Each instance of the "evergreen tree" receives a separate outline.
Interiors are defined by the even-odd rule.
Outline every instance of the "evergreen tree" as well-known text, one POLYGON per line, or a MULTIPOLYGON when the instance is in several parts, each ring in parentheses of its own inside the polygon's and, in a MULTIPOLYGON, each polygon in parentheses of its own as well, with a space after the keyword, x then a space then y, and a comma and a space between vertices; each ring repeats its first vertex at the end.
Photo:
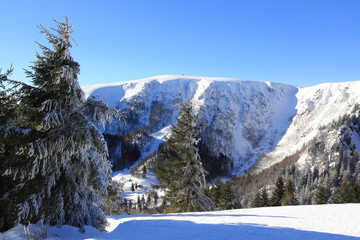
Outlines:
POLYGON ((326 195, 326 191, 324 187, 320 186, 317 189, 315 196, 314 203, 317 204, 326 204, 328 199, 326 195))
POLYGON ((142 178, 146 178, 147 170, 146 166, 144 165, 142 169, 142 178))
POLYGON ((10 162, 16 164, 19 157, 16 156, 16 152, 18 152, 18 148, 16 146, 20 143, 24 133, 21 129, 17 128, 15 123, 17 120, 16 111, 16 107, 18 100, 13 87, 18 84, 8 78, 11 74, 13 69, 11 68, 3 74, 0 72, 0 165, 0 220, 0 232, 4 231, 16 225, 17 217, 17 204, 9 193, 22 182, 18 179, 14 179, 10 173, 11 169, 8 168, 10 162))
POLYGON ((262 188, 261 192, 261 196, 262 206, 265 207, 270 206, 270 203, 268 193, 266 188, 264 188, 266 187, 262 188))
POLYGON ((280 206, 282 205, 282 201, 284 197, 284 191, 285 193, 284 186, 284 182, 282 177, 280 175, 277 179, 275 186, 275 188, 272 194, 270 202, 271 206, 280 206))
POLYGON ((222 185, 221 189, 221 193, 220 204, 216 207, 218 207, 221 209, 226 209, 224 210, 231 209, 236 209, 241 208, 241 204, 238 202, 234 193, 234 192, 231 187, 231 183, 229 181, 222 185))
POLYGON ((206 173, 201 163, 196 144, 198 140, 196 137, 201 128, 196 126, 197 117, 193 115, 192 107, 190 103, 182 109, 176 125, 172 127, 172 134, 166 143, 164 148, 165 150, 162 155, 156 171, 157 176, 167 190, 164 200, 170 204, 165 210, 169 212, 209 211, 215 208, 214 202, 201 191, 206 184, 205 177, 206 173))
POLYGON ((137 200, 137 210, 140 211, 142 210, 142 203, 140 197, 140 195, 138 195, 137 200))
MULTIPOLYGON (((15 99, 11 97, 11 88, 4 86, 13 83, 12 81, 7 78, 12 74, 13 68, 8 69, 5 73, 1 73, 1 68, 0 71, 0 125, 2 133, 0 137, 4 137, 5 135, 5 130, 6 130, 5 126, 9 126, 10 121, 14 116, 15 118, 14 111, 14 104, 15 99)), ((0 142, 1 143, 3 143, 3 141, 0 142)))
POLYGON ((252 203, 251 206, 255 208, 260 207, 265 207, 270 206, 269 196, 268 195, 267 190, 265 187, 256 193, 255 198, 254 198, 252 203))
POLYGON ((150 208, 151 206, 151 196, 149 193, 147 196, 146 202, 146 206, 145 204, 146 208, 150 208))
POLYGON ((103 200, 101 206, 100 206, 106 215, 120 215, 126 213, 126 208, 127 204, 125 203, 124 205, 124 201, 121 196, 123 189, 123 184, 120 183, 115 181, 110 181, 110 182, 107 189, 107 193, 105 194, 101 194, 101 196, 103 200))
POLYGON ((340 200, 341 203, 360 203, 360 185, 346 181, 341 185, 340 200))
POLYGON ((211 188, 210 193, 210 197, 213 201, 215 203, 216 207, 221 209, 220 205, 222 205, 222 192, 223 182, 218 178, 217 178, 213 187, 211 188))
POLYGON ((262 207, 263 207, 262 202, 261 196, 261 192, 259 191, 258 191, 255 196, 252 202, 251 207, 255 208, 262 207))
POLYGON ((215 204, 217 209, 225 210, 228 209, 236 209, 241 208, 241 205, 236 198, 234 191, 231 186, 231 182, 229 181, 223 184, 219 178, 216 178, 214 186, 205 188, 203 190, 204 194, 211 198, 215 204))
POLYGON ((131 185, 131 191, 134 192, 135 192, 135 187, 133 182, 131 185))
POLYGON ((283 201, 283 205, 297 205, 299 204, 297 199, 295 195, 295 191, 293 183, 291 179, 288 179, 285 186, 285 189, 283 201))
POLYGON ((15 144, 15 158, 8 158, 4 160, 5 170, 4 176, 12 179, 14 187, 6 195, 8 211, 2 212, 1 222, 7 222, 10 218, 12 226, 21 223, 36 222, 42 219, 46 223, 53 225, 60 225, 67 224, 81 228, 85 225, 91 225, 97 228, 103 228, 106 224, 106 219, 104 213, 99 207, 101 200, 100 194, 106 194, 110 176, 110 164, 107 160, 107 148, 103 136, 84 113, 84 109, 88 106, 78 82, 79 64, 73 60, 70 53, 72 28, 66 17, 66 22, 62 23, 55 20, 58 26, 54 34, 40 25, 41 33, 45 34, 52 48, 41 45, 42 55, 36 54, 37 59, 26 74, 31 78, 33 86, 23 85, 19 91, 21 98, 17 112, 17 116, 21 121, 18 126, 23 134, 21 142, 15 144))

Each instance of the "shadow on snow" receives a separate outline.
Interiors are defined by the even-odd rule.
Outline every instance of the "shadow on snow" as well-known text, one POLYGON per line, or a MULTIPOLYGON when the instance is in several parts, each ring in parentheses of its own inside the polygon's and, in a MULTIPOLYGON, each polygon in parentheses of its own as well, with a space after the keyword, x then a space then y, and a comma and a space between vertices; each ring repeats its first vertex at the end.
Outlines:
POLYGON ((350 236, 326 233, 300 230, 289 228, 279 228, 262 225, 241 223, 221 224, 208 224, 196 223, 189 221, 167 220, 131 220, 121 224, 110 233, 105 234, 97 239, 109 239, 113 240, 118 239, 139 239, 143 240, 150 239, 170 239, 174 240, 181 239, 198 239, 215 240, 224 239, 228 240, 233 239, 260 240, 264 239, 269 240, 273 239, 280 240, 305 240, 354 240, 360 238, 350 236))

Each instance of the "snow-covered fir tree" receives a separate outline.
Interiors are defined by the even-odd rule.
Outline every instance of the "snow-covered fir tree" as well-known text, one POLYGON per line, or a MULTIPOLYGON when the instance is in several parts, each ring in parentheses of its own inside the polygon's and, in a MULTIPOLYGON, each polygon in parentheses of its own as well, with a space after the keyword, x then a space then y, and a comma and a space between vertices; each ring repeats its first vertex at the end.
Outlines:
POLYGON ((23 195, 27 193, 19 191, 19 195, 13 195, 14 189, 24 188, 24 184, 20 177, 12 176, 11 168, 21 167, 23 160, 26 160, 26 157, 18 155, 18 146, 24 143, 23 139, 26 137, 26 132, 16 126, 18 121, 16 112, 17 110, 18 95, 16 93, 16 88, 19 84, 19 83, 8 78, 12 72, 12 67, 6 73, 2 74, 0 73, 0 165, 0 226, 0 231, 6 230, 14 226, 17 221, 17 202, 22 200, 23 195))
POLYGON ((164 149, 161 159, 156 172, 159 179, 163 184, 166 189, 166 194, 164 198, 165 202, 169 202, 169 204, 164 211, 171 212, 207 211, 215 209, 213 201, 202 192, 202 188, 205 187, 206 182, 205 177, 206 172, 202 166, 196 145, 198 141, 196 137, 201 129, 202 128, 197 126, 197 118, 193 113, 191 104, 188 104, 182 109, 176 125, 172 127, 172 134, 166 143, 164 149))
MULTIPOLYGON (((35 55, 37 59, 27 74, 31 79, 33 86, 24 85, 20 90, 22 97, 19 103, 18 118, 22 119, 21 127, 25 136, 22 140, 21 144, 17 144, 17 159, 6 167, 5 176, 12 180, 12 189, 8 188, 6 197, 8 210, 2 213, 1 220, 11 220, 11 226, 20 223, 36 222, 43 219, 46 224, 59 225, 67 224, 81 228, 85 225, 90 225, 102 229, 106 224, 106 219, 104 213, 99 207, 101 200, 100 194, 106 193, 110 177, 111 166, 107 159, 107 147, 102 135, 84 112, 84 108, 89 106, 85 99, 77 79, 80 69, 78 63, 74 61, 70 53, 72 27, 66 18, 65 23, 57 21, 57 28, 53 33, 40 25, 41 33, 45 34, 52 47, 41 45, 42 54, 35 55)), ((97 108, 94 104, 89 105, 97 108)))

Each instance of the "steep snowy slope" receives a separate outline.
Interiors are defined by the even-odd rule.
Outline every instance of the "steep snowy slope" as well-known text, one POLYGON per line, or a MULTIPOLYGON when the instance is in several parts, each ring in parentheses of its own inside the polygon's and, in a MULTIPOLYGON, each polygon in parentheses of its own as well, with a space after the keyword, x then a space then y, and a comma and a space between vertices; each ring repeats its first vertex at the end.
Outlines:
POLYGON ((238 175, 250 168, 260 155, 271 152, 282 138, 296 113, 297 100, 296 95, 298 88, 284 84, 217 78, 198 77, 178 75, 166 75, 134 81, 83 87, 87 97, 91 96, 123 111, 126 116, 126 124, 121 121, 117 121, 107 126, 103 131, 110 134, 129 134, 140 130, 146 132, 145 136, 151 136, 145 141, 138 140, 141 148, 143 158, 156 149, 160 141, 168 132, 169 126, 175 123, 181 107, 191 101, 199 117, 199 123, 207 126, 202 133, 201 138, 215 158, 223 154, 231 160, 231 172, 238 175))
MULTIPOLYGON (((262 157, 253 170, 255 171, 259 171, 272 165, 277 162, 281 161, 287 156, 289 156, 300 150, 304 145, 314 139, 319 133, 322 128, 327 128, 331 122, 339 121, 340 118, 347 114, 352 113, 360 102, 360 82, 345 82, 341 83, 328 83, 306 88, 300 88, 296 96, 298 100, 296 107, 297 112, 286 132, 286 133, 273 151, 265 156, 262 157)), ((335 143, 339 136, 335 134, 331 135, 328 135, 329 146, 335 143)), ((302 156, 303 161, 307 156, 302 156)), ((358 148, 360 151, 360 144, 358 148)))
POLYGON ((198 77, 178 75, 164 75, 140 80, 83 87, 87 97, 91 96, 104 101, 110 106, 121 109, 126 115, 126 124, 122 121, 116 121, 106 127, 103 132, 115 135, 120 134, 130 134, 139 130, 143 135, 134 141, 140 146, 143 158, 156 150, 158 145, 169 132, 170 126, 176 122, 181 106, 191 101, 199 117, 199 123, 207 126, 201 134, 202 140, 211 154, 216 157, 223 155, 230 159, 230 172, 237 176, 246 171, 259 159, 252 171, 257 172, 272 165, 299 150, 316 136, 321 128, 326 126, 333 121, 339 120, 344 114, 352 112, 355 105, 360 102, 360 82, 329 83, 306 88, 300 88, 283 84, 218 78, 198 77))

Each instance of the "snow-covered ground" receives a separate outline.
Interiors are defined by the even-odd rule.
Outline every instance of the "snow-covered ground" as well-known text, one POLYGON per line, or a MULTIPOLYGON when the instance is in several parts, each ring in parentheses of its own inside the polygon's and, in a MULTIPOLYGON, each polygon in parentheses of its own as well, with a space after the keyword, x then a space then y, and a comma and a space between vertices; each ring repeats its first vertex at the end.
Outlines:
MULTIPOLYGON (((102 240, 139 239, 143 240, 150 239, 170 239, 174 240, 181 239, 202 239, 206 240, 217 239, 244 239, 248 240, 255 239, 259 240, 264 239, 268 240, 272 239, 281 240, 343 240, 360 239, 360 204, 340 204, 338 205, 321 205, 280 207, 249 209, 196 213, 173 214, 169 215, 117 216, 109 216, 108 220, 110 224, 106 232, 100 232, 90 227, 87 228, 84 234, 79 233, 76 228, 65 226, 61 228, 51 227, 48 230, 48 240, 63 239, 76 240, 81 239, 102 240)), ((23 233, 23 228, 19 226, 18 227, 0 235, 1 240, 25 239, 23 233)))
MULTIPOLYGON (((122 197, 128 200, 132 200, 133 203, 136 203, 138 198, 148 194, 153 190, 153 185, 158 185, 159 183, 154 173, 151 172, 147 173, 145 178, 138 178, 131 175, 129 169, 124 169, 124 170, 116 172, 113 173, 113 175, 112 179, 123 184, 123 192, 122 197), (139 186, 134 190, 136 191, 132 191, 132 185, 139 186)), ((160 190, 156 190, 161 198, 164 194, 164 192, 160 190)))

